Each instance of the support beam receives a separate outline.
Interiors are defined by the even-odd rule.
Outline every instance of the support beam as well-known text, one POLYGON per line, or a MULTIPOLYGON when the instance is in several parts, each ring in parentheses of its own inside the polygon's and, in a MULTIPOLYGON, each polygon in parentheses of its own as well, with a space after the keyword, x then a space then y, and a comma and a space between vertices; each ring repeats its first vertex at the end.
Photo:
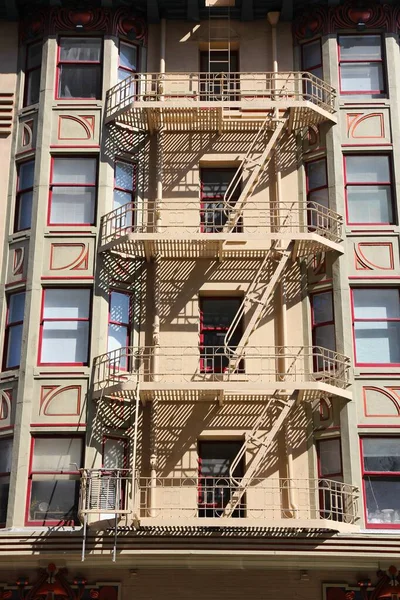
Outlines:
POLYGON ((147 17, 149 22, 152 23, 159 23, 160 19, 158 0, 147 0, 147 17))
POLYGON ((282 3, 282 7, 280 12, 281 14, 281 20, 291 22, 293 19, 293 0, 283 0, 282 3))
POLYGON ((242 0, 241 13, 241 20, 244 21, 250 21, 254 20, 254 11, 253 0, 242 0))
POLYGON ((187 6, 186 17, 188 21, 194 21, 198 22, 200 19, 199 11, 198 0, 187 0, 187 6))

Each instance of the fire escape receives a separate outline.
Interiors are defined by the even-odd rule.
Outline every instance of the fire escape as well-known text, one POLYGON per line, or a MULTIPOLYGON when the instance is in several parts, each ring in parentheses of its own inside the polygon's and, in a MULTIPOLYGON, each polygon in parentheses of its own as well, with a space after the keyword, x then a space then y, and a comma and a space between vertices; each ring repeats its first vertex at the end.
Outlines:
MULTIPOLYGON (((158 166, 157 198, 123 206, 102 217, 99 253, 136 258, 155 263, 156 278, 159 264, 166 258, 212 258, 217 261, 251 259, 258 265, 241 305, 225 337, 223 348, 215 351, 223 354, 226 366, 223 372, 213 373, 200 368, 200 348, 162 347, 158 339, 159 320, 156 295, 154 346, 127 347, 99 356, 94 360, 92 398, 98 404, 120 397, 135 404, 137 416, 141 402, 192 398, 223 403, 240 396, 261 403, 263 407, 229 471, 234 489, 218 520, 218 525, 239 524, 237 516, 244 497, 259 471, 260 465, 297 403, 324 397, 351 398, 348 390, 349 358, 320 347, 251 346, 252 337, 292 264, 321 252, 341 252, 342 217, 323 205, 282 198, 280 172, 276 174, 276 200, 264 203, 253 198, 254 190, 271 165, 283 141, 321 123, 336 123, 334 89, 308 72, 213 73, 211 66, 206 73, 141 73, 124 80, 108 91, 106 103, 106 123, 110 129, 140 131, 157 138, 158 166), (173 200, 164 205, 162 199, 162 174, 164 133, 205 132, 219 134, 251 134, 251 142, 225 194, 222 205, 217 208, 220 227, 205 232, 198 201, 185 203, 176 211, 173 200), (258 452, 243 477, 235 478, 235 469, 251 445, 258 452), (230 344, 244 315, 248 320, 238 343, 230 344), (119 369, 122 363, 131 365, 129 371, 119 369), (272 413, 273 425, 265 432, 272 413), (176 212, 183 216, 174 220, 176 212)), ((128 515, 131 523, 150 525, 161 521, 155 517, 156 477, 142 490, 134 472, 123 476, 132 481, 132 495, 114 492, 125 484, 113 482, 109 513, 119 519, 128 515)), ((337 519, 331 510, 329 526, 318 511, 314 511, 314 519, 304 517, 293 508, 288 523, 299 517, 301 525, 338 530, 353 527, 357 517, 355 488, 342 483, 329 489, 331 505, 336 507, 337 519)), ((86 471, 83 476, 81 510, 86 524, 89 515, 104 513, 105 484, 100 475, 86 471)), ((313 491, 317 497, 321 492, 317 482, 313 491)), ((209 519, 202 519, 200 524, 209 525, 209 519)), ((177 524, 171 517, 165 524, 177 524)))

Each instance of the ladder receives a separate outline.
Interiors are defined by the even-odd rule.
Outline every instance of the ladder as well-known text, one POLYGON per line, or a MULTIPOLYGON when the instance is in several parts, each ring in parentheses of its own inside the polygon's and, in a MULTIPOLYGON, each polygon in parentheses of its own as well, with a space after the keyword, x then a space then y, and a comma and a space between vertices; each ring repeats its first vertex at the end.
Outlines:
POLYGON ((225 232, 232 232, 242 214, 247 201, 253 193, 271 158, 274 147, 283 133, 286 120, 277 120, 275 128, 264 149, 260 155, 258 148, 263 142, 266 133, 270 126, 272 120, 272 116, 267 116, 264 120, 252 142, 249 149, 234 175, 224 195, 223 204, 225 213, 228 217, 223 230, 225 232), (246 182, 239 196, 234 204, 232 202, 236 190, 243 179, 246 182))
POLYGON ((209 81, 208 90, 210 94, 210 100, 215 99, 214 96, 219 95, 223 96, 228 93, 230 89, 231 71, 230 7, 230 6, 225 7, 222 11, 209 6, 209 28, 208 32, 209 36, 208 45, 208 73, 209 81))
POLYGON ((290 240, 284 248, 278 248, 278 242, 273 243, 263 259, 231 324, 224 338, 224 349, 225 353, 230 359, 228 370, 228 374, 234 373, 238 368, 251 335, 257 327, 278 284, 281 276, 286 266, 291 259, 294 242, 290 240), (249 307, 256 303, 256 307, 238 343, 234 348, 230 347, 230 343, 242 319, 249 307), (264 287, 263 283, 265 280, 268 267, 271 262, 271 256, 277 252, 280 254, 280 259, 267 285, 264 287))
POLYGON ((299 391, 295 390, 286 400, 277 397, 277 391, 271 397, 258 418, 251 431, 245 435, 245 440, 235 459, 233 460, 229 470, 230 480, 236 487, 233 492, 229 501, 224 510, 223 517, 231 517, 236 509, 239 508, 242 498, 272 445, 283 424, 296 404, 298 397, 299 391), (239 479, 234 478, 234 473, 240 462, 244 457, 250 445, 251 444, 258 446, 259 450, 247 469, 245 475, 239 479), (260 435, 260 431, 266 423, 271 411, 274 406, 280 412, 275 420, 271 428, 265 436, 260 435))

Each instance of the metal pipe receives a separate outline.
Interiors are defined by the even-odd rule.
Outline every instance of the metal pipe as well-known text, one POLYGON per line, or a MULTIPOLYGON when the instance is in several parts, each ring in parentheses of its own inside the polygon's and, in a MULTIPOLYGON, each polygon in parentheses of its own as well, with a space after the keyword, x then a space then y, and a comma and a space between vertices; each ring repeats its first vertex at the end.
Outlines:
POLYGON ((161 22, 161 30, 160 51, 160 73, 163 74, 165 73, 165 67, 166 45, 166 19, 162 17, 161 22))
POLYGON ((159 282, 158 280, 159 276, 159 260, 157 257, 154 262, 154 305, 153 336, 153 362, 152 367, 153 377, 153 381, 158 381, 159 377, 159 369, 160 347, 160 324, 159 303, 160 305, 159 282))
POLYGON ((285 434, 287 446, 287 460, 288 482, 288 496, 290 508, 292 509, 294 518, 298 518, 298 506, 295 501, 293 486, 293 453, 292 449, 289 444, 289 428, 290 427, 286 426, 285 434))

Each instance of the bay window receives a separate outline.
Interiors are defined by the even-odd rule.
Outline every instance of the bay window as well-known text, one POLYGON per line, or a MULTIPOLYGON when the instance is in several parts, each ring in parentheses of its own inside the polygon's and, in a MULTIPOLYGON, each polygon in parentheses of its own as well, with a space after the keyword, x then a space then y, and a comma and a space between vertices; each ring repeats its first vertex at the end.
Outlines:
POLYGON ((117 213, 115 214, 114 227, 119 230, 127 227, 131 227, 134 222, 135 199, 136 189, 136 182, 135 165, 126 161, 116 160, 114 172, 114 185, 113 208, 117 213))
POLYGON ((49 224, 54 225, 93 225, 95 221, 97 182, 97 159, 85 157, 53 157, 52 162, 52 173, 50 187, 50 201, 49 224))
POLYGON ((80 476, 79 469, 82 465, 83 457, 83 439, 76 437, 37 437, 33 438, 31 465, 29 475, 28 506, 28 521, 37 525, 56 524, 75 524, 77 520, 80 476))
POLYGON ((353 320, 356 365, 400 365, 400 301, 398 288, 356 288, 352 290, 353 304, 353 320))
POLYGON ((394 224, 393 203, 393 196, 391 176, 390 160, 388 155, 349 155, 345 155, 345 170, 346 192, 348 219, 349 224, 394 224))
POLYGON ((314 349, 314 369, 318 371, 323 370, 326 366, 321 355, 321 348, 325 348, 329 350, 335 351, 336 347, 334 317, 332 290, 316 293, 311 296, 311 305, 312 341, 314 349))
POLYGON ((126 353, 123 351, 130 343, 131 302, 131 296, 127 293, 116 291, 111 291, 109 302, 108 342, 108 352, 114 352, 115 360, 113 363, 115 367, 125 370, 128 368, 126 353), (118 350, 122 350, 119 354, 118 350))
POLYGON ((44 292, 41 322, 40 349, 40 364, 79 365, 88 364, 90 325, 90 311, 91 291, 86 288, 46 288, 44 292))
POLYGON ((385 91, 383 64, 382 41, 380 35, 367 34, 369 35, 340 35, 338 39, 339 51, 340 87, 342 94, 367 95, 371 97, 381 97, 385 91))
POLYGON ((78 37, 60 37, 59 42, 58 67, 58 98, 63 99, 67 98, 96 99, 101 99, 102 69, 102 38, 78 37))
POLYGON ((25 292, 17 292, 8 295, 7 300, 7 312, 5 330, 5 338, 3 358, 3 368, 6 369, 18 368, 20 364, 23 325, 25 302, 25 292))
POLYGON ((27 45, 26 54, 25 75, 24 98, 24 106, 29 106, 38 102, 39 100, 40 84, 42 53, 42 41, 27 45))
POLYGON ((363 476, 364 498, 366 509, 366 522, 369 527, 387 528, 400 527, 400 438, 392 437, 364 437, 361 441, 363 476))
POLYGON ((0 526, 4 526, 6 522, 8 503, 9 487, 11 468, 12 446, 12 438, 0 438, 0 526))
POLYGON ((35 161, 31 160, 19 164, 17 167, 17 184, 16 205, 14 227, 14 232, 30 229, 31 225, 32 215, 33 189, 34 183, 34 175, 35 161))
POLYGON ((118 81, 121 81, 125 79, 129 76, 137 73, 138 67, 138 46, 121 41, 120 40, 119 49, 118 78, 118 81))
POLYGON ((327 169, 326 158, 316 160, 305 163, 306 175, 307 198, 308 220, 308 224, 311 230, 316 227, 327 227, 328 225, 324 210, 328 208, 329 204, 329 196, 327 176, 327 169))

